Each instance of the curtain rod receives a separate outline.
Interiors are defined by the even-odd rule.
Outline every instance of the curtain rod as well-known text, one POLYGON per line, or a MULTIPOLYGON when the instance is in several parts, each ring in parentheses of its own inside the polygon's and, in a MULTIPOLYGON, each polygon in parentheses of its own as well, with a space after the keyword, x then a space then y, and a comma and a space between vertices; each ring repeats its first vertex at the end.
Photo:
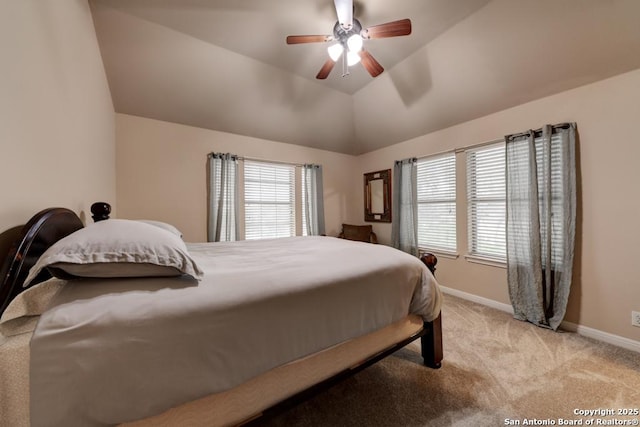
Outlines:
POLYGON ((479 143, 467 145, 462 147, 457 148, 453 151, 457 154, 461 152, 463 152, 473 148, 477 148, 490 145, 495 144, 502 142, 506 141, 505 140, 504 138, 498 138, 500 139, 496 139, 479 143))
MULTIPOLYGON (((473 148, 478 148, 484 146, 505 142, 505 137, 479 143, 473 144, 468 145, 449 150, 446 150, 418 157, 415 158, 420 159, 450 153, 452 152, 456 154, 466 151, 473 148)), ((560 129, 567 129, 575 125, 573 123, 563 123, 550 126, 553 130, 560 129)), ((529 135, 529 132, 525 132, 511 135, 509 136, 520 136, 529 135)), ((533 131, 535 135, 542 134, 542 127, 533 131)))
MULTIPOLYGON (((533 132, 535 138, 537 136, 542 136, 542 132, 543 130, 544 129, 540 128, 539 129, 508 135, 508 137, 513 138, 528 136, 533 132)), ((552 130, 552 134, 556 129, 568 129, 576 124, 572 123, 561 123, 559 124, 553 125, 551 126, 552 130)))
POLYGON ((415 156, 409 157, 419 160, 431 157, 452 153, 457 154, 465 151, 469 149, 494 144, 505 141, 504 138, 473 144, 468 145, 452 149, 445 150, 420 156, 415 156))
POLYGON ((281 161, 264 159, 242 156, 241 156, 236 157, 240 160, 246 161, 250 161, 266 163, 285 165, 293 166, 298 167, 303 167, 306 165, 304 164, 281 161))
POLYGON ((286 165, 298 167, 302 167, 305 165, 303 164, 296 163, 281 161, 271 160, 256 158, 242 156, 238 156, 238 159, 241 160, 245 161, 246 160, 250 161, 268 163, 286 165))
MULTIPOLYGON (((246 160, 250 161, 268 163, 286 165, 298 167, 304 167, 305 165, 306 164, 302 164, 282 161, 271 160, 256 158, 249 157, 236 155, 233 155, 236 159, 244 161, 246 160)), ((214 155, 220 153, 211 152, 208 156, 214 155)))
POLYGON ((413 156, 418 160, 430 157, 452 153, 457 154, 465 151, 469 149, 497 143, 504 142, 504 138, 500 138, 502 139, 497 139, 474 144, 467 145, 462 147, 455 148, 428 154, 421 156, 413 156))
MULTIPOLYGON (((302 163, 284 162, 281 160, 276 160, 260 159, 256 157, 236 156, 235 157, 236 159, 244 161, 245 160, 249 160, 250 162, 254 162, 271 163, 279 165, 285 165, 299 167, 303 167, 307 164, 311 164, 312 163, 302 163)), ((210 153, 213 154, 215 153, 210 153)))

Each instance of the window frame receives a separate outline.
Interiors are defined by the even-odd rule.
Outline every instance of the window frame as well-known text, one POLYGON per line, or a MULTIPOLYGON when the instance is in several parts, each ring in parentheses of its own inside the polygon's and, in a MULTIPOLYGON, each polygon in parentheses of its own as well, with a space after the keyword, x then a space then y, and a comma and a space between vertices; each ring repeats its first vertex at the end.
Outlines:
MULTIPOLYGON (((297 219, 296 208, 299 202, 296 196, 297 182, 296 175, 296 165, 277 162, 244 159, 243 164, 242 202, 243 210, 242 220, 243 226, 243 240, 254 240, 258 239, 292 237, 297 235, 297 219), (258 237, 252 229, 253 224, 258 221, 248 220, 251 210, 250 206, 265 206, 267 208, 277 206, 288 206, 290 212, 284 217, 288 219, 288 224, 285 230, 288 229, 287 235, 282 234, 283 227, 277 225, 278 209, 276 207, 275 212, 276 219, 275 226, 271 227, 273 231, 271 235, 266 231, 261 231, 258 237), (288 183, 290 187, 286 193, 287 200, 278 200, 278 197, 283 197, 282 193, 276 194, 275 198, 256 200, 249 200, 253 197, 247 197, 248 189, 248 185, 252 185, 256 184, 260 185, 263 183, 274 186, 274 191, 279 186, 288 183), (250 174, 255 172, 252 169, 260 167, 267 168, 271 167, 276 175, 274 178, 257 179, 248 175, 248 168, 250 174), (286 181, 277 175, 283 172, 287 172, 288 176, 286 181)), ((270 221, 265 224, 275 224, 270 221)), ((262 196, 262 190, 258 191, 262 196)))
POLYGON ((450 151, 420 158, 417 163, 416 184, 417 202, 418 244, 419 250, 433 252, 448 257, 457 257, 458 246, 457 237, 458 228, 457 219, 458 198, 457 183, 457 157, 455 151, 450 151), (431 236, 426 236, 421 228, 421 222, 426 225, 426 220, 421 221, 421 211, 439 205, 444 207, 449 206, 450 211, 448 215, 452 228, 448 229, 440 241, 429 240, 431 236), (428 178, 422 174, 427 175, 430 166, 436 169, 437 178, 445 178, 439 185, 450 188, 439 189, 429 188, 428 178), (450 170, 437 172, 437 169, 441 169, 451 166, 450 170), (429 193, 440 193, 435 197, 431 197, 429 193), (451 244, 447 246, 446 240, 451 244))
MULTIPOLYGON (((554 216, 557 215, 561 216, 558 211, 562 211, 564 198, 562 191, 557 190, 562 187, 562 175, 557 171, 562 167, 564 151, 561 144, 562 140, 554 131, 550 136, 550 149, 547 166, 550 168, 551 179, 550 186, 551 197, 549 201, 551 204, 551 224, 552 230, 557 229, 552 234, 550 242, 548 242, 551 246, 551 269, 554 271, 560 271, 560 267, 564 254, 564 248, 561 240, 554 239, 554 236, 564 235, 565 229, 562 221, 554 221, 554 216)), ((537 172, 539 193, 538 201, 541 205, 543 197, 541 191, 544 187, 540 181, 545 167, 544 162, 544 139, 542 135, 534 137, 534 141, 536 153, 537 172)), ((541 234, 546 233, 546 224, 540 216, 540 230, 541 234)), ((546 260, 543 257, 542 264, 544 269, 546 260)))
POLYGON ((506 268, 506 168, 505 164, 506 154, 506 146, 504 140, 494 142, 480 145, 465 150, 466 160, 466 175, 467 253, 464 257, 469 261, 506 268), (485 224, 483 224, 483 228, 496 229, 496 218, 500 218, 497 223, 502 222, 502 241, 499 246, 502 251, 487 251, 482 247, 495 245, 495 241, 485 240, 479 242, 478 212, 478 205, 489 207, 486 211, 491 213, 493 218, 485 224), (480 191, 494 194, 478 197, 478 182, 477 178, 478 174, 477 154, 493 157, 494 162, 490 163, 481 173, 489 176, 500 174, 502 179, 501 194, 495 194, 496 189, 490 186, 497 187, 495 182, 480 191), (503 204, 498 210, 490 205, 503 204), (496 151, 496 155, 487 154, 492 151, 496 151))

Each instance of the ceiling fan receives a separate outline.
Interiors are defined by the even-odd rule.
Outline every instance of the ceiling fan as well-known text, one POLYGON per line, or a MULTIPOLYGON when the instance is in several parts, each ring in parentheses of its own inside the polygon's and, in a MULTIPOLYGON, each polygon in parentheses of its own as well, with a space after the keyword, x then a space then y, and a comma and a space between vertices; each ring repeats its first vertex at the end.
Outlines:
POLYGON ((316 76, 317 79, 326 79, 334 67, 337 61, 342 57, 344 70, 343 76, 348 75, 348 67, 360 62, 372 77, 376 77, 385 70, 372 55, 363 48, 363 40, 402 36, 411 34, 411 22, 409 18, 364 28, 358 20, 353 17, 353 0, 334 0, 338 20, 334 26, 332 35, 289 35, 286 40, 287 44, 296 44, 322 42, 335 42, 328 47, 329 57, 316 76))

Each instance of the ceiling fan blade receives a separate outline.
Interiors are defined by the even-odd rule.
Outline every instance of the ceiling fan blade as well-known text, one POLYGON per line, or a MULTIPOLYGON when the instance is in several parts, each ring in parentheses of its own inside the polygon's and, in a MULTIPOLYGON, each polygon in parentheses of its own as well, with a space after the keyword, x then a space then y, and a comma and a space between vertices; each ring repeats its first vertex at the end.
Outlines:
POLYGON ((333 36, 327 35, 291 35, 286 37, 286 43, 289 44, 313 43, 319 42, 328 42, 333 40, 333 36))
POLYGON ((338 21, 343 28, 347 30, 351 29, 353 25, 353 0, 334 0, 338 21))
POLYGON ((326 79, 332 70, 336 62, 329 58, 324 64, 316 76, 317 79, 326 79))
POLYGON ((404 19, 395 21, 366 28, 361 32, 361 36, 365 39, 385 38, 390 37, 403 36, 411 34, 411 23, 410 19, 404 19))
POLYGON ((363 67, 367 70, 372 77, 376 77, 382 73, 384 69, 372 55, 368 51, 362 50, 359 53, 363 67))

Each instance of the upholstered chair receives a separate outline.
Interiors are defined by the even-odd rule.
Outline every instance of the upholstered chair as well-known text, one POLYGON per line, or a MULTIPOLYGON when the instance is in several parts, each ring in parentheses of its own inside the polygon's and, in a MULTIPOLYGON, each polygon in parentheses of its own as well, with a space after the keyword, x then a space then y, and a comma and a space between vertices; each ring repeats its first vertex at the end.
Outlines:
POLYGON ((342 224, 342 230, 338 237, 349 240, 360 241, 371 243, 378 243, 376 234, 372 231, 372 225, 360 225, 342 224))

